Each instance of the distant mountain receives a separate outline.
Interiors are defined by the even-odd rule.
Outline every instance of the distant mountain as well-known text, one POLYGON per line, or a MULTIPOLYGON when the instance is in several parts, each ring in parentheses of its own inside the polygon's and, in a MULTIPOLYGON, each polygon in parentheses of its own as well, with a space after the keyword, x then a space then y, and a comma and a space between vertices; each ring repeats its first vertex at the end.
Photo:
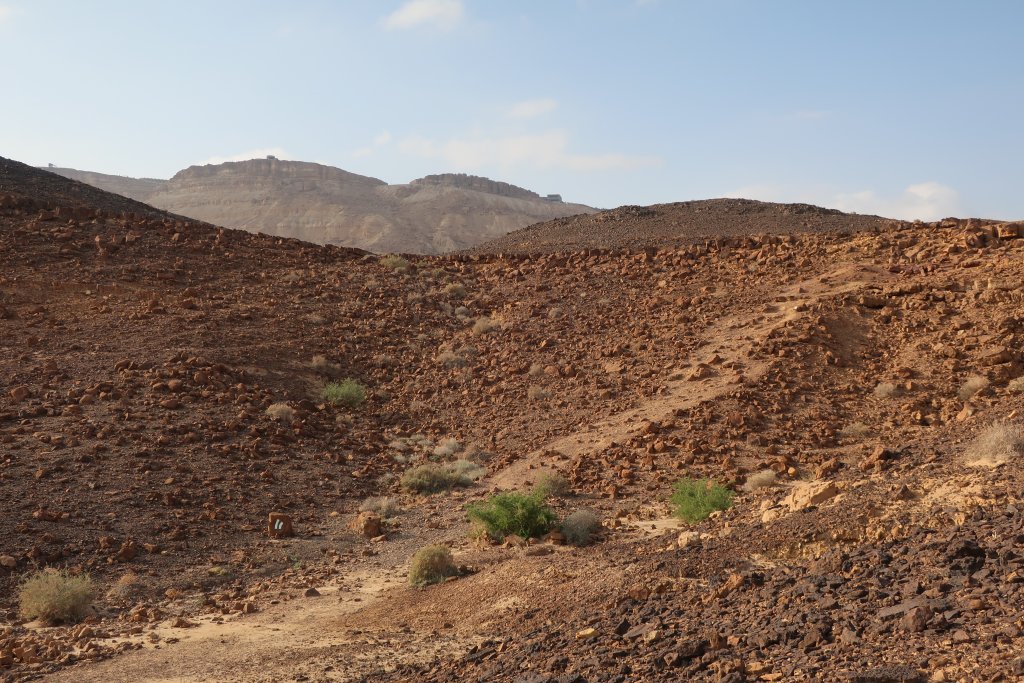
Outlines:
POLYGON ((595 211, 589 206, 561 202, 559 196, 547 197, 510 184, 463 174, 432 175, 402 185, 389 185, 381 180, 314 163, 269 158, 191 167, 178 172, 169 180, 131 178, 56 167, 44 169, 178 214, 223 226, 300 239, 316 243, 355 247, 377 252, 438 253, 469 248, 540 221, 595 211))

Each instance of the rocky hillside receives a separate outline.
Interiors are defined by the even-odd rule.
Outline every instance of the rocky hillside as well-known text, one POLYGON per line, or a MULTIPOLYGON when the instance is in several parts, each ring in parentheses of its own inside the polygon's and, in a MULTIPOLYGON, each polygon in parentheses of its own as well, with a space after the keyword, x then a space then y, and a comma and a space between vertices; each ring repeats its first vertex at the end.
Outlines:
POLYGON ((1024 440, 1020 428, 1024 405, 1024 224, 952 219, 926 225, 886 222, 788 234, 762 232, 636 249, 610 245, 541 253, 383 259, 357 251, 223 229, 155 212, 137 213, 128 200, 94 193, 99 210, 82 203, 82 187, 24 167, 8 166, 0 198, 0 508, 9 532, 0 535, 0 675, 6 680, 98 681, 215 680, 250 681, 872 681, 1011 681, 1024 675, 1024 440), (601 520, 590 544, 571 545, 561 531, 499 542, 472 529, 465 507, 501 491, 528 491, 557 472, 566 483, 546 500, 559 520, 588 509, 601 520), (15 586, 42 566, 91 575, 97 590, 85 622, 46 627, 19 614, 15 586), (683 479, 711 479, 732 493, 731 505, 703 519, 683 522, 668 501, 675 483, 683 479), (414 466, 455 462, 478 478, 446 493, 413 493, 400 480, 414 466), (448 581, 422 589, 409 586, 410 557, 433 543, 450 548, 457 564, 448 581), (365 401, 348 406, 327 400, 326 385, 348 378, 365 386, 365 401), (272 537, 268 514, 287 515, 295 535, 272 537))
POLYGON ((557 218, 544 223, 539 223, 476 246, 466 251, 473 253, 537 253, 573 249, 639 249, 691 244, 695 242, 722 237, 755 234, 791 234, 805 232, 876 229, 888 222, 885 218, 843 213, 839 211, 805 204, 781 204, 742 199, 712 199, 646 206, 626 206, 591 214, 557 218))
POLYGON ((587 206, 542 200, 536 193, 505 183, 463 174, 434 175, 403 185, 389 185, 379 180, 319 164, 271 159, 256 159, 248 161, 189 167, 167 181, 128 178, 57 168, 47 170, 189 217, 223 226, 324 244, 332 244, 382 252, 433 254, 467 248, 539 221, 593 211, 587 206))

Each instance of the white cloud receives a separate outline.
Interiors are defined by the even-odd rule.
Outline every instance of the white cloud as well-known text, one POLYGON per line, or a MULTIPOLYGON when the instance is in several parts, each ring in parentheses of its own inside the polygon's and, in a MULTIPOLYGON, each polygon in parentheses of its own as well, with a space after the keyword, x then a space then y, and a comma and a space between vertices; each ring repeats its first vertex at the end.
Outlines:
POLYGON ((451 29, 460 22, 464 14, 463 0, 409 0, 384 19, 384 26, 388 29, 409 29, 424 25, 431 25, 444 29, 451 29))
POLYGON ((544 99, 537 99, 522 101, 517 103, 509 110, 508 115, 513 118, 525 119, 537 117, 555 110, 558 106, 558 102, 550 98, 544 99))
POLYGON ((363 158, 371 156, 375 154, 378 148, 388 145, 393 140, 391 133, 385 130, 374 137, 371 145, 366 146, 359 148, 352 152, 352 158, 363 158))
POLYGON ((421 137, 409 137, 399 142, 399 150, 408 155, 442 160, 459 170, 474 170, 489 166, 509 167, 518 166, 545 168, 557 168, 580 171, 626 170, 659 165, 663 162, 659 157, 616 154, 581 154, 570 152, 568 136, 564 132, 552 131, 544 133, 499 137, 476 135, 451 138, 443 141, 436 141, 421 137))
POLYGON ((286 151, 279 147, 256 149, 229 156, 218 156, 210 157, 196 165, 215 165, 230 162, 243 161, 264 158, 271 155, 281 159, 289 157, 286 151))
POLYGON ((884 196, 870 190, 837 195, 832 205, 840 210, 865 214, 876 214, 888 217, 909 220, 917 219, 926 220, 934 220, 958 214, 962 210, 957 190, 934 181, 928 181, 911 185, 895 196, 884 196))
POLYGON ((808 203, 849 212, 909 220, 919 219, 929 221, 962 213, 962 208, 957 190, 934 181, 928 181, 911 185, 893 194, 880 193, 874 190, 834 193, 820 192, 792 192, 781 186, 770 184, 757 184, 741 187, 729 192, 723 196, 774 202, 795 202, 808 203))

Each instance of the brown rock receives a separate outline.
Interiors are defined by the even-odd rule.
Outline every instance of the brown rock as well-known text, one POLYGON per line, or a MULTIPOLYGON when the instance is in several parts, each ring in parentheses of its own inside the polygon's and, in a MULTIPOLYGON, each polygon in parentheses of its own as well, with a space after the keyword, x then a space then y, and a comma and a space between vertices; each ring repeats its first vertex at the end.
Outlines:
POLYGON ((382 535, 382 520, 378 513, 371 512, 362 512, 350 523, 350 528, 366 538, 374 538, 382 535))
POLYGON ((838 495, 839 490, 833 482, 803 482, 796 484, 790 494, 784 499, 783 504, 789 507, 791 511, 796 511, 819 505, 838 495))
POLYGON ((30 392, 27 386, 21 385, 10 390, 9 394, 14 402, 19 402, 24 400, 30 396, 30 392))

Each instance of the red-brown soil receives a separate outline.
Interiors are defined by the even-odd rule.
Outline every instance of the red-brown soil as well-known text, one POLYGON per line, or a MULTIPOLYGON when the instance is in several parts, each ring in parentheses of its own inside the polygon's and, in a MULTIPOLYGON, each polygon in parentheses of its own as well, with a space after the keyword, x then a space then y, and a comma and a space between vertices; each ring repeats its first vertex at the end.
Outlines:
POLYGON ((71 681, 145 680, 604 681, 689 680, 1009 681, 1022 672, 1021 455, 975 465, 968 454, 970 441, 997 419, 1020 425, 1024 306, 1021 225, 952 220, 926 225, 881 222, 799 233, 726 236, 633 251, 614 244, 547 251, 544 244, 523 247, 530 255, 421 258, 401 273, 360 252, 219 229, 100 197, 88 199, 77 184, 49 185, 4 161, 0 199, 0 507, 10 533, 0 535, 1 570, 0 676, 71 681), (565 473, 573 495, 553 502, 560 516, 585 506, 603 515, 604 527, 594 546, 491 546, 469 539, 464 505, 497 490, 529 488, 548 469, 565 473), (102 589, 88 624, 42 628, 19 618, 13 589, 20 577, 43 565, 90 573, 102 589), (469 489, 424 498, 399 492, 395 477, 449 437, 472 449, 489 474, 469 489), (672 519, 665 499, 679 476, 713 477, 736 490, 733 508, 693 526, 672 519), (407 562, 417 548, 435 541, 451 546, 464 570, 456 580, 422 590, 405 586, 407 562), (365 496, 392 494, 403 509, 374 541, 347 528, 365 496), (355 377, 370 390, 365 405, 351 410, 324 404, 318 391, 330 378, 355 377), (296 538, 270 540, 263 526, 271 510, 292 514, 296 538), (766 468, 777 472, 776 486, 745 491, 747 477, 766 468), (265 409, 283 401, 295 410, 291 423, 275 421, 265 409), (974 397, 957 394, 972 374, 989 381, 974 397))

